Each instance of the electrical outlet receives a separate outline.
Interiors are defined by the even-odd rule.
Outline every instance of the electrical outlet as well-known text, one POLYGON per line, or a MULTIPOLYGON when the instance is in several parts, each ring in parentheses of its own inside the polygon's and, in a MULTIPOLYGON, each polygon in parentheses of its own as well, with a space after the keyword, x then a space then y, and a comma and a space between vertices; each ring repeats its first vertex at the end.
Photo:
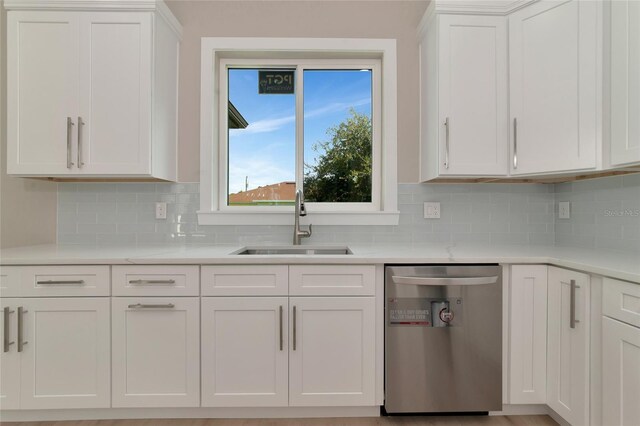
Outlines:
POLYGON ((167 203, 165 202, 156 202, 156 206, 155 217, 157 219, 166 219, 167 217, 167 203))
POLYGON ((558 215, 559 219, 570 219, 570 202, 559 202, 558 205, 558 215))
POLYGON ((425 202, 424 205, 424 218, 429 219, 439 219, 440 217, 440 202, 425 202))

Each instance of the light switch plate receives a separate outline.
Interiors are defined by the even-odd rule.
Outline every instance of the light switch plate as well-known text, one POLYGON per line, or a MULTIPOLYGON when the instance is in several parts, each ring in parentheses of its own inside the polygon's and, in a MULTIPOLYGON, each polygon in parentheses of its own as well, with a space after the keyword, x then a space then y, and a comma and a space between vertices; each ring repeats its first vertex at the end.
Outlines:
POLYGON ((424 218, 429 219, 439 219, 440 217, 440 202, 425 202, 424 205, 424 218))
POLYGON ((570 202, 566 201, 568 202, 559 202, 558 205, 558 215, 559 219, 570 219, 570 202))

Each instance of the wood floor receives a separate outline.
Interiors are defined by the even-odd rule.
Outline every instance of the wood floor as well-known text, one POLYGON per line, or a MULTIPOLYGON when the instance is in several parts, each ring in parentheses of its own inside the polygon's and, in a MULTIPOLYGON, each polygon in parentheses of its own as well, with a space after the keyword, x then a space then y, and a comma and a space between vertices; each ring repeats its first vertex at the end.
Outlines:
POLYGON ((43 422, 24 422, 20 423, 8 422, 2 422, 2 426, 396 426, 534 426, 556 426, 556 422, 548 416, 444 416, 440 417, 424 416, 422 417, 390 417, 368 418, 331 418, 309 419, 162 419, 134 420, 69 421, 43 422))

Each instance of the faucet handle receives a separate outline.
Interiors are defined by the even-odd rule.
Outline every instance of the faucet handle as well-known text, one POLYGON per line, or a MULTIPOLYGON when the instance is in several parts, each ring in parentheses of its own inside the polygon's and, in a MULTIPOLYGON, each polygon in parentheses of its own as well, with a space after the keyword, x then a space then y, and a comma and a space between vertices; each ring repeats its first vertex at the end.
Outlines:
POLYGON ((307 232, 308 232, 307 235, 307 237, 310 237, 312 234, 312 224, 309 224, 309 228, 307 232))

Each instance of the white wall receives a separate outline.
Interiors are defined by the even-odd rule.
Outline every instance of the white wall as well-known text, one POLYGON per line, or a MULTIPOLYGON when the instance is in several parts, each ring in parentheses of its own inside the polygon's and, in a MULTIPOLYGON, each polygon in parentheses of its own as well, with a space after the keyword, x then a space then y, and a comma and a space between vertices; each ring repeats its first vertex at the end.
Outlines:
POLYGON ((1 144, 0 167, 0 248, 28 245, 51 243, 56 242, 57 187, 56 183, 8 177, 6 173, 6 140, 7 136, 6 123, 6 12, 0 3, 0 140, 1 144))
POLYGON ((352 1, 330 1, 324 0, 300 1, 189 1, 175 0, 166 2, 185 29, 180 63, 179 132, 179 180, 183 182, 199 182, 199 168, 200 38, 221 36, 234 37, 301 37, 390 38, 397 39, 398 93, 398 183, 418 182, 419 154, 418 42, 416 29, 429 1, 424 0, 352 1))

